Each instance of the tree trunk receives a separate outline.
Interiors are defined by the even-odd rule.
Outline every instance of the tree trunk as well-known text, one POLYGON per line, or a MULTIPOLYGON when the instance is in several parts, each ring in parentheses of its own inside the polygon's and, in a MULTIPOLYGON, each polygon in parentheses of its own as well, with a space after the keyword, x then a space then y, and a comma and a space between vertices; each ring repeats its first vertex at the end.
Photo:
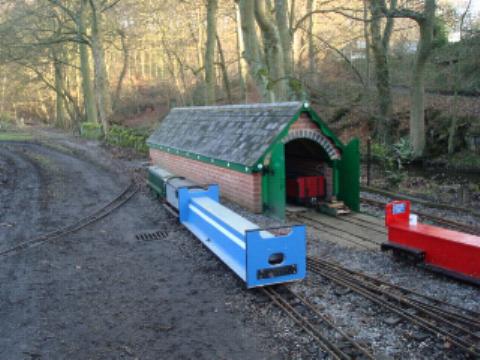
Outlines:
POLYGON ((367 90, 368 93, 370 93, 370 79, 371 75, 370 64, 370 38, 368 28, 368 9, 367 0, 363 0, 363 17, 364 21, 363 26, 364 33, 365 49, 365 59, 366 63, 365 70, 365 86, 367 90))
POLYGON ((233 100, 228 73, 225 58, 223 50, 219 36, 218 37, 218 33, 216 36, 218 51, 220 59, 220 64, 222 75, 223 80, 229 104, 233 104, 233 100))
POLYGON ((54 63, 55 75, 55 80, 56 102, 56 115, 55 122, 56 126, 64 128, 66 127, 65 111, 65 107, 63 91, 64 85, 64 77, 63 64, 56 58, 54 63))
POLYGON ((377 124, 376 135, 379 141, 384 144, 391 144, 394 139, 394 130, 392 124, 393 109, 390 82, 390 76, 388 60, 388 52, 391 33, 393 26, 393 18, 387 18, 385 28, 382 36, 381 23, 383 18, 383 14, 381 10, 380 0, 370 0, 371 19, 370 24, 372 39, 372 48, 375 64, 375 73, 379 114, 379 118, 377 124))
POLYGON ((285 72, 285 67, 284 54, 281 42, 279 31, 275 24, 269 17, 266 12, 266 0, 257 0, 255 3, 255 16, 258 24, 263 34, 265 53, 268 60, 268 68, 269 84, 273 89, 275 96, 274 101, 281 101, 287 99, 288 83, 285 72))
POLYGON ((410 130, 410 141, 415 157, 419 157, 423 155, 426 143, 425 134, 424 105, 424 73, 425 65, 417 62, 414 67, 412 79, 411 92, 410 130))
POLYGON ((86 117, 87 121, 98 123, 97 113, 97 109, 95 101, 95 97, 91 79, 90 66, 88 51, 88 47, 85 41, 84 35, 86 34, 85 19, 85 14, 87 2, 89 0, 81 0, 81 2, 78 19, 78 35, 80 43, 79 45, 80 57, 80 68, 82 76, 82 84, 86 117))
MULTIPOLYGON (((451 123, 449 128, 448 145, 448 154, 453 154, 455 151, 455 140, 457 129, 458 115, 457 117, 458 111, 458 91, 459 83, 458 85, 459 75, 459 69, 458 60, 455 65, 454 75, 454 95, 452 108, 451 123)), ((456 56, 459 60, 459 54, 457 50, 456 56)))
POLYGON ((239 7, 237 2, 235 5, 236 9, 236 16, 237 28, 236 26, 237 34, 237 42, 238 64, 238 69, 240 86, 241 96, 246 103, 247 99, 247 94, 248 72, 248 64, 243 56, 245 49, 243 35, 241 25, 241 20, 239 7))
POLYGON ((198 69, 202 69, 204 65, 204 53, 203 49, 204 35, 204 27, 202 26, 203 20, 203 7, 199 5, 198 9, 197 16, 198 25, 199 23, 198 30, 197 52, 198 62, 198 69))
POLYGON ((245 48, 243 55, 249 66, 249 71, 252 78, 261 92, 264 99, 273 102, 275 98, 275 94, 274 93, 269 85, 268 76, 268 71, 260 53, 260 46, 256 32, 255 17, 255 0, 239 0, 239 5, 242 30, 245 48))
POLYGON ((1 93, 0 112, 0 116, 3 116, 3 114, 5 111, 5 102, 6 90, 7 76, 5 75, 2 76, 1 85, 1 93))
MULTIPOLYGON (((457 61, 455 62, 454 81, 454 95, 452 115, 451 122, 449 130, 448 147, 448 154, 453 154, 455 150, 455 139, 457 131, 458 113, 458 101, 459 75, 459 70, 460 52, 457 48, 456 55, 457 61)), ((469 11, 471 6, 472 0, 469 0, 465 9, 463 13, 460 18, 460 22, 459 26, 460 32, 460 40, 463 40, 464 36, 463 35, 464 22, 467 15, 469 11)))
POLYGON ((433 44, 433 37, 436 2, 435 0, 425 0, 425 6, 424 15, 418 22, 420 29, 420 38, 418 43, 412 79, 411 92, 410 132, 410 139, 413 152, 415 157, 420 157, 425 153, 426 139, 424 109, 424 88, 426 63, 431 53, 433 44))
POLYGON ((215 88, 216 84, 215 69, 215 53, 216 31, 216 13, 218 5, 217 0, 208 0, 207 9, 207 37, 205 53, 205 58, 204 62, 205 66, 206 98, 206 104, 215 104, 215 88))
POLYGON ((113 109, 117 108, 120 100, 123 83, 127 73, 129 65, 129 50, 126 38, 126 34, 123 30, 119 30, 119 35, 121 40, 123 57, 123 64, 121 72, 118 79, 114 97, 113 105, 113 109))
POLYGON ((103 42, 103 13, 97 10, 94 0, 90 0, 90 2, 92 13, 92 46, 95 69, 97 92, 98 103, 100 118, 105 136, 108 132, 110 118, 113 114, 109 83, 105 59, 105 52, 103 42))
POLYGON ((275 0, 275 13, 277 26, 281 42, 282 52, 283 50, 284 72, 288 81, 292 75, 293 70, 292 43, 292 36, 289 25, 287 13, 287 9, 288 5, 286 0, 275 0))
MULTIPOLYGON (((313 16, 310 16, 308 20, 307 26, 308 46, 308 77, 306 78, 314 79, 315 71, 315 51, 313 37, 313 16)), ((307 13, 312 13, 313 9, 314 0, 307 0, 306 9, 307 7, 307 13)))

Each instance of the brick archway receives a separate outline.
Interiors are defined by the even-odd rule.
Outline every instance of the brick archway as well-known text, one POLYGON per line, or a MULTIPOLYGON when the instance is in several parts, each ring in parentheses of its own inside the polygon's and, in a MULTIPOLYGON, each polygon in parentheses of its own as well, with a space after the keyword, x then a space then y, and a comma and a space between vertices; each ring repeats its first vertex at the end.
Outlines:
POLYGON ((319 144, 326 152, 331 160, 340 160, 341 156, 340 152, 336 146, 326 137, 318 131, 307 129, 295 129, 290 131, 286 137, 282 139, 282 143, 286 144, 291 141, 299 139, 308 139, 313 141, 319 144))

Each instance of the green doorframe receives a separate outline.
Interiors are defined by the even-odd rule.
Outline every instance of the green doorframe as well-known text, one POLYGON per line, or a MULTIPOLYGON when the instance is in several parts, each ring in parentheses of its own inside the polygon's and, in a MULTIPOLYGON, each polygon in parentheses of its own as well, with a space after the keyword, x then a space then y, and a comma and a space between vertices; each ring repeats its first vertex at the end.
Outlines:
POLYGON ((271 152, 265 159, 262 171, 262 203, 264 212, 268 214, 281 219, 285 219, 286 193, 285 158, 285 153, 284 144, 281 142, 277 142, 272 148, 271 152))
POLYGON ((338 165, 339 161, 338 160, 334 160, 333 162, 332 160, 332 177, 333 175, 332 182, 333 186, 332 192, 332 196, 337 197, 338 197, 340 185, 339 187, 339 181, 340 177, 338 165))
POLYGON ((348 145, 344 147, 341 161, 339 163, 339 189, 338 198, 343 201, 350 209, 357 212, 360 211, 360 143, 358 138, 354 138, 348 145))

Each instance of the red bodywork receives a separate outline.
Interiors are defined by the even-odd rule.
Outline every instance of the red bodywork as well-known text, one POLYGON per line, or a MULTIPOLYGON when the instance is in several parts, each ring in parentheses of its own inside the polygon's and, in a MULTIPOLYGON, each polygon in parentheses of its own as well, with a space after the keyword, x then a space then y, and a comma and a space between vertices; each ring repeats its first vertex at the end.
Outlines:
POLYGON ((313 198, 321 198, 325 196, 325 180, 324 176, 305 176, 292 179, 287 179, 287 197, 293 200, 297 200, 302 202, 307 201, 313 198))
POLYGON ((480 282, 480 237, 424 224, 418 223, 412 226, 409 222, 410 208, 410 202, 406 201, 394 201, 386 206, 386 225, 388 229, 388 236, 389 244, 396 244, 423 251, 424 253, 424 263, 428 266, 452 275, 476 282, 480 282))

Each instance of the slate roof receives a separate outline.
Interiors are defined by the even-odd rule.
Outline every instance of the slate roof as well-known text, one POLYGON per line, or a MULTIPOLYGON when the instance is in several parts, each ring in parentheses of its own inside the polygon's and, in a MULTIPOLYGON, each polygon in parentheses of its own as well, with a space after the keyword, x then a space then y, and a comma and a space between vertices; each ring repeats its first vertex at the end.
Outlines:
POLYGON ((289 122, 303 107, 303 102, 286 102, 280 103, 195 107, 173 108, 146 142, 150 147, 163 146, 185 151, 219 160, 235 163, 250 167, 258 161, 280 132, 287 126, 289 122))

